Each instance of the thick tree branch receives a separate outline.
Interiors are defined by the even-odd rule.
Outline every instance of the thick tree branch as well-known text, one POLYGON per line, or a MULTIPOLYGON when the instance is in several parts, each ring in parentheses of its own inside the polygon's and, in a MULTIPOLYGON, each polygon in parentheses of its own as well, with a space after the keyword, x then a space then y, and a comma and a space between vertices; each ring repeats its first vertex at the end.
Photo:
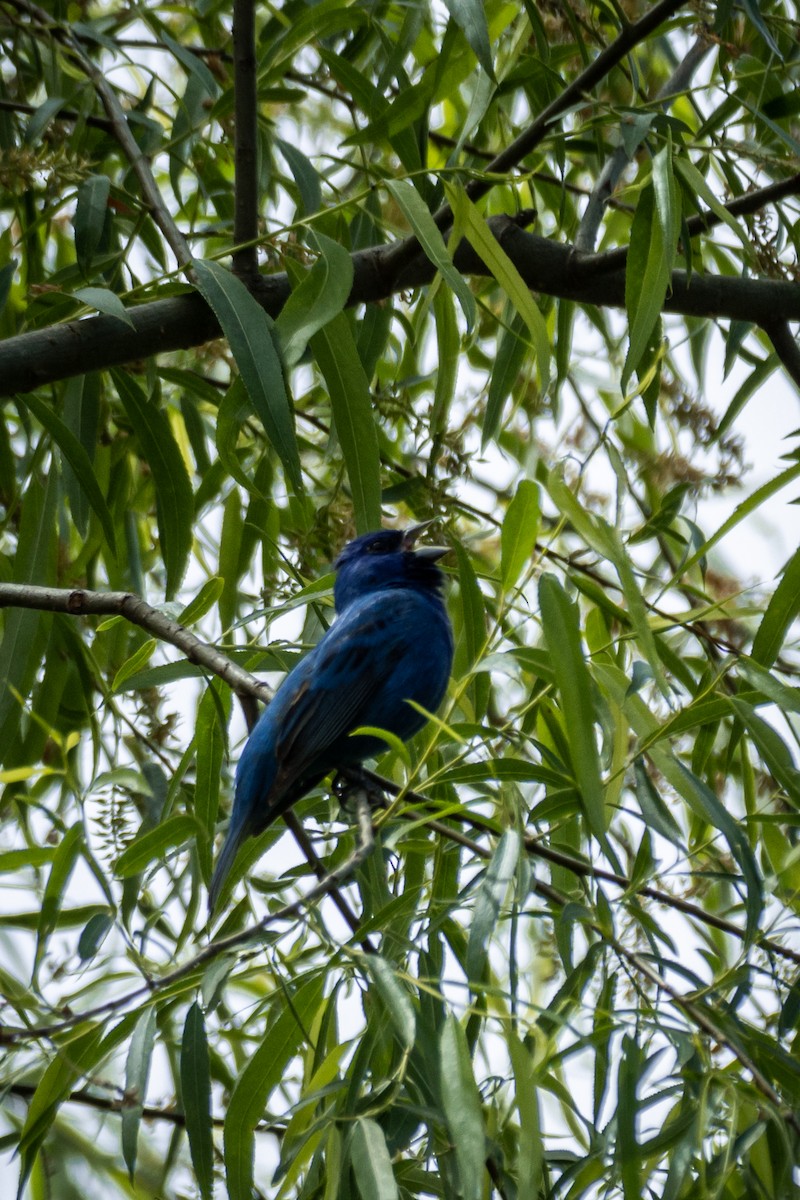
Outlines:
MULTIPOLYGON (((216 318, 200 296, 194 293, 131 307, 128 311, 132 326, 107 315, 78 320, 13 337, 0 346, 0 396, 22 392, 75 375, 202 344, 221 335, 216 318)), ((558 243, 524 231, 516 219, 501 216, 489 219, 490 227, 532 291, 588 304, 624 308, 625 287, 624 262, 618 266, 617 252, 579 256, 572 245, 558 243)), ((740 319, 764 327, 779 311, 785 321, 800 321, 800 288, 790 282, 704 275, 675 271, 665 305, 666 311, 702 317, 740 319)), ((435 268, 421 252, 407 264, 395 252, 402 242, 353 254, 354 282, 347 305, 383 300, 397 292, 425 284, 434 277, 435 268)), ((292 290, 286 273, 256 276, 253 295, 273 318, 277 317, 292 290)), ((456 267, 467 275, 486 276, 491 272, 466 243, 462 243, 455 255, 456 267)))
POLYGON ((235 272, 248 281, 257 275, 258 195, 257 90, 255 44, 254 0, 234 0, 233 22, 235 122, 235 183, 234 206, 234 241, 237 247, 233 254, 233 267, 235 272))

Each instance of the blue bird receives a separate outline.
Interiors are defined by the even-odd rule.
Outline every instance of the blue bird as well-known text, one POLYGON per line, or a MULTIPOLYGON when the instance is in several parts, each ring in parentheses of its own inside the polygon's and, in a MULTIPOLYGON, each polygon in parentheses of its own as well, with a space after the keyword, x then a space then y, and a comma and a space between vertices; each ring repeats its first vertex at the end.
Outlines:
POLYGON ((347 545, 337 560, 334 596, 337 618, 313 650, 288 674, 254 728, 238 762, 234 803, 227 836, 214 871, 209 893, 209 910, 213 911, 242 842, 260 833, 333 770, 357 764, 384 751, 387 743, 375 735, 349 736, 362 725, 384 729, 407 741, 426 724, 426 718, 407 702, 411 699, 429 711, 436 710, 445 694, 453 659, 452 631, 442 597, 443 576, 436 564, 446 548, 413 546, 428 522, 403 531, 383 530, 365 534, 347 545))

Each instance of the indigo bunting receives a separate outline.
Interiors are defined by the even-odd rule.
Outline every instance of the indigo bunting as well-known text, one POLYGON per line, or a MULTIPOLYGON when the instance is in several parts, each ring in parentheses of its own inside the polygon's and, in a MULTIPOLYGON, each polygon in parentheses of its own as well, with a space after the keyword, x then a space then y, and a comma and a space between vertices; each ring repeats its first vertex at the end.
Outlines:
POLYGON ((335 564, 334 601, 337 617, 318 644, 286 677, 252 731, 238 763, 234 803, 227 836, 214 871, 209 893, 209 910, 214 909, 239 847, 248 837, 259 834, 334 769, 355 765, 386 750, 386 742, 374 735, 349 736, 360 726, 371 725, 408 740, 426 724, 426 717, 408 703, 409 699, 434 712, 446 692, 453 656, 452 631, 442 597, 443 576, 436 564, 447 548, 413 546, 427 523, 403 531, 383 530, 366 534, 347 544, 335 564))

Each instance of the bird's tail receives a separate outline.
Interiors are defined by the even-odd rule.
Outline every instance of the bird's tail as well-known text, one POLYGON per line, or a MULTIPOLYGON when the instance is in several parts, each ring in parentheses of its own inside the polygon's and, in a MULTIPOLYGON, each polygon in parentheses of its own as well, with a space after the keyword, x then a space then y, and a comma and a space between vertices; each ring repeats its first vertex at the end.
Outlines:
POLYGON ((209 890, 208 905, 210 917, 214 913, 223 887, 233 866, 239 848, 248 835, 248 831, 245 825, 235 825, 232 818, 224 844, 215 865, 209 890))

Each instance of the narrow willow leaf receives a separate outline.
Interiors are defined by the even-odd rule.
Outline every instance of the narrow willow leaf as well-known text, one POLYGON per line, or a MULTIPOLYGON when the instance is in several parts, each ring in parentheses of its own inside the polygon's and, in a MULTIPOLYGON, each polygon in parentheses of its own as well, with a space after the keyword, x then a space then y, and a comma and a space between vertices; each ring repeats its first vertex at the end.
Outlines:
POLYGON ((534 1197, 540 1195, 544 1155, 533 1056, 512 1029, 508 1029, 505 1036, 514 1078, 515 1096, 520 1128, 516 1177, 519 1197, 534 1197))
POLYGON ((131 328, 135 329, 134 322, 118 295, 107 288, 95 287, 85 287, 72 293, 76 299, 100 312, 117 319, 131 328))
POLYGON ((446 0, 447 7, 455 21, 461 29, 470 47, 484 70, 491 79, 495 78, 487 21, 486 8, 483 0, 446 0))
POLYGON ((532 559, 538 534, 540 514, 539 489, 535 483, 522 479, 519 484, 516 493, 505 514, 501 534, 501 580, 505 590, 513 586, 527 563, 532 559))
POLYGON ((642 1070, 641 1051, 634 1037, 626 1034, 623 1038, 617 1081, 618 1090, 617 1121, 618 1134, 616 1151, 623 1188, 624 1200, 641 1200, 643 1192, 640 1164, 641 1152, 637 1136, 638 1103, 637 1098, 637 1088, 642 1070))
POLYGON ((312 351, 328 387, 336 429, 349 479, 357 531, 364 533, 381 527, 381 495, 379 447, 369 383, 359 357, 349 322, 343 312, 311 338, 312 351))
POLYGON ((407 220, 426 255, 441 274, 445 282, 458 299, 466 320, 468 332, 472 330, 476 319, 476 303, 469 286, 454 264, 443 237, 422 197, 412 183, 406 180, 386 180, 386 186, 407 220))
POLYGON ((87 451, 69 427, 53 412, 52 408, 32 392, 24 396, 24 402, 51 436, 69 465, 80 488, 99 520, 111 552, 116 558, 116 546, 113 520, 97 480, 87 451))
POLYGON ((280 151, 287 163, 297 186, 300 198, 297 214, 307 217, 319 212, 322 206, 322 193, 320 177, 309 158, 294 145, 276 137, 275 144, 280 151))
POLYGON ((138 873, 155 859, 162 860, 166 851, 183 843, 197 833, 197 823, 193 817, 185 814, 177 814, 137 837, 123 852, 115 862, 114 869, 118 878, 125 878, 138 873))
POLYGON ((72 1036, 66 1043, 62 1043, 41 1076, 29 1104, 18 1146, 21 1162, 17 1196, 21 1197, 40 1148, 48 1133, 57 1114, 60 1105, 67 1096, 83 1069, 89 1070, 97 1060, 97 1054, 102 1041, 102 1026, 82 1024, 72 1031, 72 1036))
POLYGON ((90 273, 93 260, 101 242, 107 213, 111 182, 109 176, 93 174, 84 180, 78 189, 75 214, 73 222, 76 255, 79 268, 85 276, 90 273))
POLYGON ((495 437, 500 426, 505 401, 512 391, 526 358, 531 354, 524 320, 513 308, 509 302, 506 306, 503 322, 489 383, 482 432, 482 448, 495 437))
POLYGON ((128 1169, 129 1179, 133 1181, 137 1159, 138 1139, 153 1050, 156 1028, 156 1012, 154 1006, 148 1006, 141 1015, 132 1036, 126 1061, 125 1082, 125 1101, 121 1113, 121 1142, 123 1158, 128 1169))
POLYGON ((253 480, 241 463, 237 447, 245 422, 251 417, 252 407, 241 378, 235 378, 218 407, 215 440, 217 450, 220 459, 229 475, 251 495, 255 492, 253 480))
POLYGON ((629 250, 626 265, 625 299, 629 329, 629 347, 622 373, 621 384, 623 391, 627 390, 631 376, 642 360, 649 346, 652 334, 660 317, 670 280, 668 244, 656 208, 652 179, 644 188, 639 198, 631 229, 629 250))
POLYGON ((446 1019, 441 1031, 439 1048, 442 1103, 447 1124, 455 1150, 461 1184, 460 1194, 464 1200, 482 1200, 486 1153, 484 1126, 480 1093, 475 1078, 465 1034, 455 1015, 451 1013, 446 1019))
POLYGON ((220 780, 225 750, 225 731, 220 725, 221 719, 229 719, 231 708, 231 689, 217 687, 218 681, 207 688, 199 707, 196 728, 197 754, 194 812, 199 826, 198 850, 203 878, 206 884, 211 880, 211 853, 219 806, 220 780))
POLYGON ((193 1167, 202 1200, 211 1200, 213 1193, 213 1146, 211 1116, 211 1088, 208 1044, 202 1010, 196 1002, 188 1010, 182 1037, 180 1071, 182 1104, 193 1167))
POLYGON ((355 1122, 350 1143, 350 1157, 357 1188, 362 1200, 399 1200, 399 1192, 384 1134, 377 1122, 368 1118, 358 1117, 355 1122))
POLYGON ((742 873, 745 890, 746 924, 746 935, 748 942, 755 938, 763 906, 763 884, 753 852, 743 830, 710 788, 681 762, 673 758, 674 767, 668 777, 695 813, 722 833, 742 873))
POLYGON ((239 597, 240 564, 243 530, 243 517, 239 491, 233 486, 224 503, 222 527, 219 544, 218 573, 224 584, 219 600, 219 610, 220 622, 223 632, 227 632, 236 622, 239 597))
POLYGON ((178 618, 178 622, 185 627, 189 627, 198 621, 211 610, 218 600, 224 586, 224 580, 218 576, 211 576, 203 585, 193 600, 183 609, 178 618))
POLYGON ((109 912, 101 912, 93 915, 86 924, 78 940, 77 949, 79 958, 83 961, 89 961, 96 954, 114 923, 113 915, 109 912))
POLYGON ((554 576, 546 573, 540 581, 539 596, 543 630, 552 659, 556 681, 563 706, 564 726, 589 828, 607 852, 612 854, 606 834, 607 824, 600 767, 594 729, 595 715, 592 699, 592 680, 584 659, 581 643, 578 610, 554 576))
POLYGON ((472 921, 470 925, 466 956, 466 973, 471 985, 478 985, 482 981, 489 950, 489 944, 495 930, 502 905, 517 868, 521 844, 518 832, 513 829, 507 829, 499 840, 477 892, 472 921))
POLYGON ((293 413, 287 391, 273 323, 242 282, 219 264, 208 260, 193 260, 199 290, 218 318, 228 342, 254 410, 261 421, 267 435, 280 458, 292 487, 300 494, 303 490, 301 467, 294 427, 293 413))
POLYGON ((49 936, 57 926, 68 882, 80 854, 83 842, 83 826, 81 822, 76 822, 65 833, 54 856, 43 895, 37 931, 37 940, 34 965, 34 977, 36 976, 44 954, 49 936))
POLYGON ((167 599, 174 595, 183 578, 192 544, 192 532, 194 516, 192 487, 183 458, 166 415, 147 397, 131 375, 115 369, 112 374, 117 392, 136 435, 143 455, 151 470, 156 493, 157 522, 167 581, 167 599))
POLYGON ((386 1008, 401 1046, 408 1051, 413 1047, 416 1035, 416 1010, 408 993, 398 979, 394 966, 379 954, 366 955, 365 963, 386 1008))
POLYGON ((301 984, 291 997, 291 1004, 285 998, 280 1001, 280 1014, 269 1027, 263 1040, 238 1077, 231 1093, 224 1129, 224 1155, 229 1200, 251 1200, 253 1181, 254 1128, 263 1115, 270 1094, 286 1075, 290 1062, 305 1039, 321 1003, 325 978, 319 974, 301 984))
POLYGON ((800 809, 800 774, 787 744, 778 733, 769 723, 758 716, 752 706, 735 697, 730 697, 730 703, 737 715, 749 732, 762 759, 775 779, 780 783, 788 799, 796 809, 800 809))
POLYGON ((112 691, 124 690, 123 685, 133 676, 140 672, 143 667, 150 659, 158 644, 156 638, 149 638, 135 652, 135 653, 121 665, 115 676, 112 686, 112 691))
POLYGON ((445 189, 456 221, 463 226, 464 235, 491 272, 525 322, 530 332, 540 387, 543 391, 548 387, 550 375, 550 342, 545 319, 517 268, 503 249, 463 189, 445 184, 445 189))
POLYGON ((784 568, 777 587, 770 600, 754 637, 751 653, 753 658, 764 667, 769 667, 774 663, 779 654, 788 630, 800 611, 800 549, 798 549, 784 568))
MULTIPOLYGON (((709 550, 715 545, 743 520, 755 511, 761 504, 800 476, 800 463, 796 463, 757 489, 748 497, 738 505, 731 515, 680 567, 678 575, 683 575, 702 558, 706 556, 709 550)), ((678 574, 665 586, 672 587, 677 580, 678 574)))
POLYGON ((439 287, 435 293, 433 304, 436 327, 437 355, 437 363, 434 396, 431 411, 431 427, 435 436, 441 437, 448 426, 448 415, 455 395, 458 372, 460 340, 452 294, 448 289, 439 287))
POLYGON ((294 289, 275 323, 282 345, 285 364, 290 368, 296 364, 305 352, 309 339, 343 310, 352 288, 353 268, 351 256, 342 246, 317 232, 313 238, 321 254, 315 264, 294 289))

